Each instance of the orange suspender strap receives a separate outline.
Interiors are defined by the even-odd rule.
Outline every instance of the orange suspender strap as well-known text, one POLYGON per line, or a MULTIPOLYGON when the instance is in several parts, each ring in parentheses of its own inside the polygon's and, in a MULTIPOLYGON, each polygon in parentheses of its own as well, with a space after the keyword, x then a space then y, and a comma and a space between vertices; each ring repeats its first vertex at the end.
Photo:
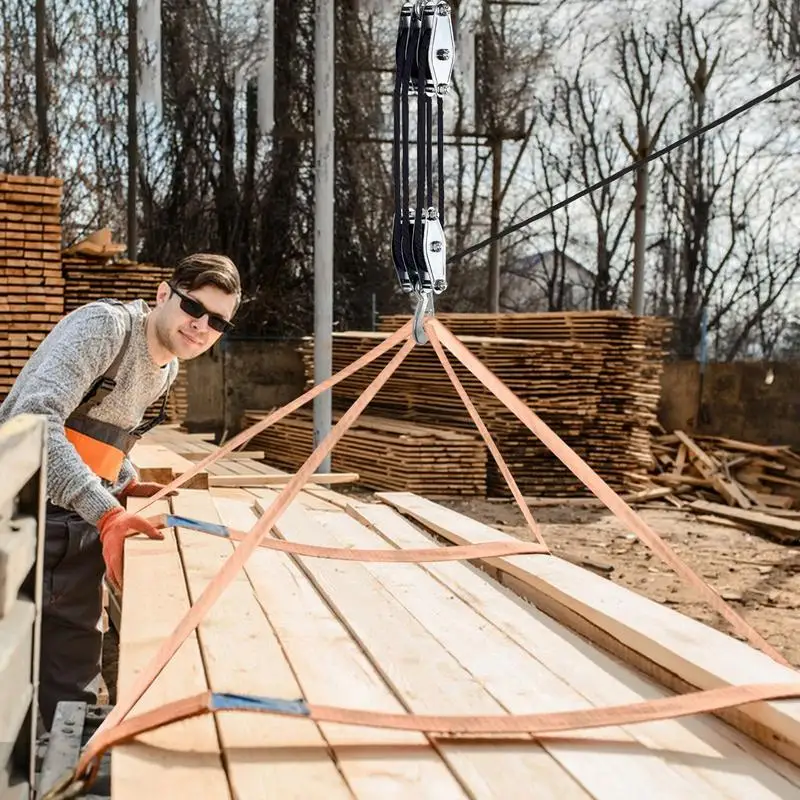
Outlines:
POLYGON ((67 439, 73 446, 85 464, 98 476, 110 482, 116 481, 123 463, 125 453, 113 444, 102 441, 77 430, 65 426, 65 434, 67 439))

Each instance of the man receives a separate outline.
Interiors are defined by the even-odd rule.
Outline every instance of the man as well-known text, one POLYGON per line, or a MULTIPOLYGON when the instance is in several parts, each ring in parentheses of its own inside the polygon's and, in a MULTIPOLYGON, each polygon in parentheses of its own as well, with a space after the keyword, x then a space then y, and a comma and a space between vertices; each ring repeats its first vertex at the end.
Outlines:
POLYGON ((48 420, 47 506, 45 540, 39 705, 44 725, 49 731, 57 703, 63 699, 95 703, 100 677, 102 594, 102 574, 121 587, 124 539, 139 532, 157 540, 164 536, 143 517, 125 511, 125 497, 152 497, 162 486, 140 482, 127 454, 148 426, 141 424, 146 409, 162 396, 162 413, 178 368, 178 359, 193 359, 209 349, 228 328, 242 296, 238 272, 230 258, 200 253, 183 259, 176 267, 170 281, 159 284, 154 309, 141 300, 125 304, 114 300, 93 302, 78 308, 60 320, 28 361, 0 409, 0 422, 22 413, 44 414, 48 420))

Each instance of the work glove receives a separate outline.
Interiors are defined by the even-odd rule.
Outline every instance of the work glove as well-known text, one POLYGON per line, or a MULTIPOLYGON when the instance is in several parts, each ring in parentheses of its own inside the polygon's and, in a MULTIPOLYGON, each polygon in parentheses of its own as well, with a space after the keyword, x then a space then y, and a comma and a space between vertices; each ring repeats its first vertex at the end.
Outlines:
POLYGON ((117 507, 105 513, 98 522, 97 526, 102 547, 103 558, 106 566, 107 577, 121 590, 122 586, 124 546, 125 539, 138 533, 142 533, 153 539, 164 539, 164 534, 145 518, 127 511, 121 507, 117 507))
MULTIPOLYGON (((165 487, 164 485, 154 482, 139 482, 134 478, 116 495, 120 501, 130 497, 143 498, 152 497, 165 487)), ((164 496, 172 496, 178 493, 173 490, 164 496)))

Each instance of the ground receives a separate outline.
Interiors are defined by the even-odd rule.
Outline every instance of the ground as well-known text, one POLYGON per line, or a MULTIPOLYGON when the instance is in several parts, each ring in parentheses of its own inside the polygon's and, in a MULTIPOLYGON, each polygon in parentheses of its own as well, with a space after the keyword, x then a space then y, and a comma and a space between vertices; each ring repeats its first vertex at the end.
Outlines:
MULTIPOLYGON (((800 667, 800 549, 789 547, 729 526, 696 519, 695 515, 664 504, 654 503, 636 509, 646 522, 704 579, 714 588, 771 644, 795 666, 800 667)), ((613 567, 609 579, 726 632, 728 624, 709 609, 696 593, 604 508, 559 507, 532 510, 549 547, 557 554, 561 553, 613 567)), ((441 504, 525 539, 531 536, 516 503, 478 499, 463 500, 436 500, 441 504)), ((112 626, 105 637, 103 674, 113 704, 115 697, 118 642, 116 633, 112 626)), ((346 492, 365 499, 369 496, 362 492, 346 492)), ((109 695, 104 692, 99 702, 108 702, 109 695)))
MULTIPOLYGON (((698 520, 695 515, 667 505, 652 504, 636 510, 642 517, 696 573, 721 594, 759 633, 794 665, 800 666, 800 549, 783 545, 729 526, 698 520)), ((560 507, 532 510, 549 547, 557 554, 562 553, 613 566, 610 579, 658 602, 669 605, 678 611, 727 632, 727 623, 697 598, 697 593, 681 579, 604 508, 560 507)), ((532 538, 516 503, 471 500, 437 502, 525 539, 532 538)))

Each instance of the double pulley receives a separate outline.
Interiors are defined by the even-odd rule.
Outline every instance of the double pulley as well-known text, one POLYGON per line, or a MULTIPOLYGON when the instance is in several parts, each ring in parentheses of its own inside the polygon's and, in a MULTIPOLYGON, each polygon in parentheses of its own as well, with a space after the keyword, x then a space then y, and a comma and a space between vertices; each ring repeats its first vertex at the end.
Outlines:
POLYGON ((393 170, 395 210, 392 240, 392 257, 398 280, 404 292, 418 294, 416 339, 425 342, 421 318, 432 310, 433 295, 440 294, 447 288, 446 263, 446 245, 444 233, 444 150, 443 99, 449 90, 455 57, 455 41, 449 4, 435 0, 423 2, 404 2, 400 13, 396 51, 396 70, 393 103, 394 127, 393 170), (411 184, 412 106, 416 117, 415 158, 415 193, 412 201, 411 184), (436 156, 434 160, 434 100, 436 108, 436 156), (434 188, 434 171, 437 178, 434 188))

